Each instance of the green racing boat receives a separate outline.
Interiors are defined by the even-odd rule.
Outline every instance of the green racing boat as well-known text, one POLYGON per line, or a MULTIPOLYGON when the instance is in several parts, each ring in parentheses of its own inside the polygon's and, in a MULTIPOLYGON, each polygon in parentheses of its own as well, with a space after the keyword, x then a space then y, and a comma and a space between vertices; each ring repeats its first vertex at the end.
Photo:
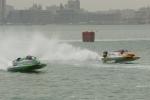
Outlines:
POLYGON ((38 60, 36 59, 38 58, 31 56, 27 56, 24 58, 18 58, 12 62, 12 66, 8 68, 8 71, 17 72, 29 72, 34 71, 38 69, 40 69, 46 66, 47 65, 42 63, 38 60))

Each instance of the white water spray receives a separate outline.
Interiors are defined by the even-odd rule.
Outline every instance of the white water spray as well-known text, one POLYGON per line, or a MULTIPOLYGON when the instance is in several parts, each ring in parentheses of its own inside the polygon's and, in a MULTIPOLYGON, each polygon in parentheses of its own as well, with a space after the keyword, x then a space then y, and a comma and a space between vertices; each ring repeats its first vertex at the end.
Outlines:
POLYGON ((70 44, 60 41, 59 40, 55 38, 49 39, 43 36, 44 35, 38 35, 36 34, 30 37, 18 36, 7 36, 0 40, 0 69, 6 69, 8 68, 6 67, 11 65, 11 61, 17 58, 18 57, 24 57, 27 55, 31 55, 39 57, 41 59, 48 60, 46 61, 52 62, 65 61, 69 63, 71 61, 79 61, 96 60, 98 56, 98 54, 97 53, 86 49, 82 49, 79 47, 75 47, 70 44))
POLYGON ((71 61, 71 60, 75 61, 79 61, 94 60, 98 57, 98 54, 92 51, 86 49, 82 49, 79 47, 75 47, 70 44, 57 40, 59 39, 52 38, 54 39, 49 39, 44 37, 40 35, 37 35, 33 37, 31 44, 29 48, 29 53, 36 56, 41 57, 43 59, 51 61, 71 61))

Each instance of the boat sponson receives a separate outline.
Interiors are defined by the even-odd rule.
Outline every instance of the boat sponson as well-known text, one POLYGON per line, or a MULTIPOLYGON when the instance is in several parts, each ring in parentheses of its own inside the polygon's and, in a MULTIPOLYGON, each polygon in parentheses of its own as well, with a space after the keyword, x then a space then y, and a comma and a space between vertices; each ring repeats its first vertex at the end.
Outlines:
POLYGON ((123 62, 134 61, 140 59, 140 57, 117 57, 113 58, 103 58, 101 59, 105 62, 110 61, 115 61, 116 63, 119 62, 123 62))
POLYGON ((39 69, 40 69, 46 66, 46 64, 38 64, 38 65, 24 66, 14 66, 10 68, 8 68, 8 71, 17 72, 26 72, 33 71, 39 69))

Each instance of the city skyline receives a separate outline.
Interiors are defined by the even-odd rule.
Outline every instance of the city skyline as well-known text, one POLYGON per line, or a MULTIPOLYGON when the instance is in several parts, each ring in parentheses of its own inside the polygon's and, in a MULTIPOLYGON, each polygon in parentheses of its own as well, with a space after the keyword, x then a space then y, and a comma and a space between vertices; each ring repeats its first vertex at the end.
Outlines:
MULTIPOLYGON (((145 7, 150 6, 150 0, 110 0, 112 1, 108 0, 91 0, 93 1, 89 0, 91 1, 84 0, 80 0, 81 4, 81 8, 83 8, 90 11, 108 10, 111 9, 137 9, 141 7, 145 7), (91 4, 93 5, 95 6, 91 6, 91 4)), ((16 9, 25 9, 33 5, 33 3, 41 4, 42 6, 46 6, 59 5, 61 3, 65 4, 68 0, 58 0, 60 1, 56 0, 58 1, 54 0, 7 0, 7 4, 15 6, 16 9)))

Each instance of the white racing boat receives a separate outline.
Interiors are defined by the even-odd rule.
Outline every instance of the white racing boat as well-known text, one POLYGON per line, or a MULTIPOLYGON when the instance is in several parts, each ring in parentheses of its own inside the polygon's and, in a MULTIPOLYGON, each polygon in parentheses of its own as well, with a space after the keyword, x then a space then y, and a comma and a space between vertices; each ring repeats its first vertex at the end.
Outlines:
POLYGON ((111 62, 118 63, 127 62, 134 61, 140 59, 140 57, 139 57, 133 52, 131 52, 127 50, 120 50, 111 52, 104 51, 103 54, 102 60, 104 63, 111 62))

